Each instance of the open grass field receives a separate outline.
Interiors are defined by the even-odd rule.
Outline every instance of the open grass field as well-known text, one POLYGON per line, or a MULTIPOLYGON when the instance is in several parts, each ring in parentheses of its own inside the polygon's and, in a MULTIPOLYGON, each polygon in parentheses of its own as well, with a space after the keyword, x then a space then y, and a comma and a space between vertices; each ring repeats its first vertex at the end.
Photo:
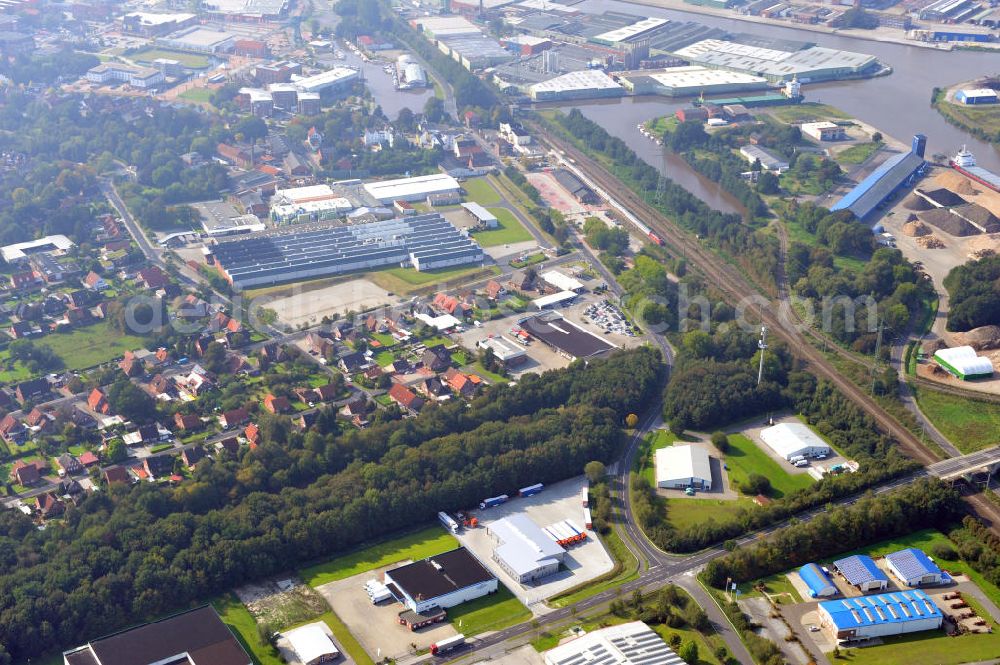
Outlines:
POLYGON ((75 370, 87 368, 107 362, 122 355, 125 351, 140 348, 149 343, 146 339, 136 336, 120 334, 111 327, 109 322, 105 321, 79 328, 69 333, 51 333, 35 340, 35 344, 48 346, 62 359, 66 370, 75 370))
POLYGON ((825 104, 815 103, 800 103, 802 104, 776 107, 767 110, 771 115, 779 120, 789 124, 827 120, 849 120, 851 116, 836 108, 825 104))
POLYGON ((455 268, 421 272, 411 268, 390 268, 366 274, 365 276, 378 286, 391 292, 399 294, 408 293, 423 287, 455 279, 470 278, 478 273, 485 273, 490 271, 476 266, 461 266, 455 268))
POLYGON ((988 104, 977 106, 969 106, 949 102, 939 97, 934 105, 937 110, 954 124, 967 129, 974 130, 974 133, 994 142, 1000 142, 1000 105, 994 104, 988 104))
POLYGON ((256 621, 247 609, 239 600, 234 593, 230 592, 215 598, 210 601, 224 622, 234 633, 245 649, 252 655, 255 665, 282 665, 282 660, 275 649, 260 639, 256 621))
POLYGON ((745 436, 741 434, 729 434, 730 449, 726 454, 725 461, 729 468, 730 480, 741 484, 746 482, 750 474, 757 473, 768 478, 771 483, 773 498, 780 498, 793 491, 811 486, 815 481, 807 474, 790 474, 777 462, 745 436))
POLYGON ((921 410, 948 439, 963 453, 968 453, 997 444, 996 432, 1000 431, 1000 405, 951 395, 911 384, 921 410))
POLYGON ((186 90, 178 95, 179 98, 195 102, 206 103, 210 101, 212 91, 206 88, 200 87, 196 87, 186 90))
POLYGON ((790 602, 799 603, 804 601, 785 573, 778 573, 754 582, 741 584, 738 588, 741 598, 754 597, 763 597, 764 593, 753 587, 763 584, 766 593, 772 597, 778 596, 774 599, 781 604, 790 602))
POLYGON ((860 164, 864 162, 877 152, 882 144, 871 142, 866 143, 861 143, 853 145, 837 154, 835 158, 838 163, 851 165, 860 164))
POLYGON ((499 630, 527 620, 531 617, 531 612, 504 586, 500 584, 497 592, 453 607, 448 609, 448 619, 459 632, 466 635, 475 635, 488 631, 499 630))
POLYGON ((652 132, 657 135, 661 135, 668 131, 673 131, 680 123, 676 116, 672 115, 663 116, 647 122, 645 125, 648 131, 652 132))
POLYGON ((169 49, 151 48, 145 48, 129 56, 133 60, 138 63, 145 64, 150 64, 155 60, 160 58, 177 60, 186 68, 201 69, 209 67, 211 63, 208 57, 202 55, 169 49))
POLYGON ((299 571, 300 578, 308 585, 314 587, 345 578, 376 568, 407 559, 418 560, 454 549, 459 546, 458 540, 436 525, 392 539, 367 545, 354 551, 319 564, 305 568, 299 571))
POLYGON ((667 430, 656 430, 646 437, 646 442, 649 446, 649 454, 647 458, 643 460, 640 474, 651 486, 655 486, 655 451, 662 448, 673 445, 677 437, 667 430))
POLYGON ((487 208, 490 212, 498 218, 499 228, 492 230, 476 232, 473 237, 482 247, 490 247, 521 242, 531 241, 533 237, 512 212, 504 208, 487 208))
POLYGON ((483 178, 473 178, 465 181, 461 184, 467 195, 466 198, 483 206, 495 205, 501 202, 501 198, 497 192, 487 179, 483 178))
POLYGON ((736 500, 673 498, 667 498, 666 503, 667 519, 674 528, 685 529, 713 520, 717 522, 727 522, 735 517, 742 509, 747 508, 751 509, 755 507, 750 498, 741 498, 736 500))

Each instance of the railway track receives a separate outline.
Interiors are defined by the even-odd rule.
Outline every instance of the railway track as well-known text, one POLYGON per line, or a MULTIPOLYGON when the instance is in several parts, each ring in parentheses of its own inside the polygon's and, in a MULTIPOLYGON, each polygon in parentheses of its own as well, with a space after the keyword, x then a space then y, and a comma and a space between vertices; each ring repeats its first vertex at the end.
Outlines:
MULTIPOLYGON (((570 159, 574 165, 621 204, 627 207, 630 213, 694 266, 735 304, 749 297, 764 297, 743 275, 673 223, 576 146, 536 125, 536 133, 546 143, 570 159)), ((938 456, 924 445, 914 434, 900 424, 887 412, 871 400, 863 390, 840 374, 837 370, 810 342, 802 332, 787 325, 775 312, 780 305, 779 301, 767 298, 769 306, 761 310, 762 324, 791 347, 815 374, 831 382, 847 397, 873 418, 880 430, 893 437, 903 452, 920 463, 927 465, 939 460, 938 456)), ((964 497, 979 516, 991 525, 1000 525, 1000 508, 981 495, 964 497)))

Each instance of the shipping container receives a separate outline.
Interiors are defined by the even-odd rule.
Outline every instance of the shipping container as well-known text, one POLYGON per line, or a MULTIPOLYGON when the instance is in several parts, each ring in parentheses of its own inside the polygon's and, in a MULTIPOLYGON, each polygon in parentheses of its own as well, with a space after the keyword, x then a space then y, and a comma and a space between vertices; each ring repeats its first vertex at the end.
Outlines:
POLYGON ((519 493, 521 497, 526 497, 534 495, 542 491, 544 487, 543 483, 538 483, 521 489, 520 488, 519 493))
POLYGON ((584 521, 586 529, 593 529, 593 526, 591 512, 589 508, 584 508, 584 521))
POLYGON ((459 530, 459 524, 448 514, 442 511, 438 513, 438 519, 449 532, 453 534, 457 534, 459 530))
POLYGON ((481 510, 500 505, 504 503, 509 499, 508 495, 504 494, 499 496, 485 499, 481 502, 479 506, 481 510))
POLYGON ((459 634, 454 636, 441 640, 431 645, 430 650, 433 655, 441 654, 447 652, 464 645, 465 643, 465 638, 463 634, 459 634))
POLYGON ((581 494, 582 505, 585 509, 589 507, 589 485, 584 485, 581 494))

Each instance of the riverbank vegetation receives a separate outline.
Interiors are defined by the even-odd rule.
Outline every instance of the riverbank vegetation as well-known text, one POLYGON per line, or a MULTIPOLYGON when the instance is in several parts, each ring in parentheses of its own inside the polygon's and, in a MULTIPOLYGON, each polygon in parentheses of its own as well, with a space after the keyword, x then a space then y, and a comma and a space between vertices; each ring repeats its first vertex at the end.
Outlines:
MULTIPOLYGON (((988 104, 980 106, 959 104, 947 100, 947 90, 935 87, 933 91, 931 105, 951 124, 983 140, 996 144, 1000 144, 1000 105, 994 104, 988 104)), ((981 82, 974 87, 991 87, 995 89, 1000 88, 1000 79, 994 79, 981 82)))

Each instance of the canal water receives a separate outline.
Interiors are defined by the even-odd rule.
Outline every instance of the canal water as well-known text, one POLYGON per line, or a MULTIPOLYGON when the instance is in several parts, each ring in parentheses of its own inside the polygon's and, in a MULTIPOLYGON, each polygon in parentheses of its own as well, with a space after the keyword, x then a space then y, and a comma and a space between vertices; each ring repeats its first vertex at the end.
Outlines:
POLYGON ((376 103, 380 105, 384 113, 390 120, 394 120, 402 108, 407 107, 417 115, 422 111, 427 100, 435 95, 432 87, 403 90, 395 90, 392 74, 384 71, 385 63, 370 62, 365 63, 355 53, 344 49, 345 59, 338 61, 331 56, 324 56, 323 60, 327 65, 338 64, 344 64, 358 69, 363 72, 366 85, 371 92, 376 103))

